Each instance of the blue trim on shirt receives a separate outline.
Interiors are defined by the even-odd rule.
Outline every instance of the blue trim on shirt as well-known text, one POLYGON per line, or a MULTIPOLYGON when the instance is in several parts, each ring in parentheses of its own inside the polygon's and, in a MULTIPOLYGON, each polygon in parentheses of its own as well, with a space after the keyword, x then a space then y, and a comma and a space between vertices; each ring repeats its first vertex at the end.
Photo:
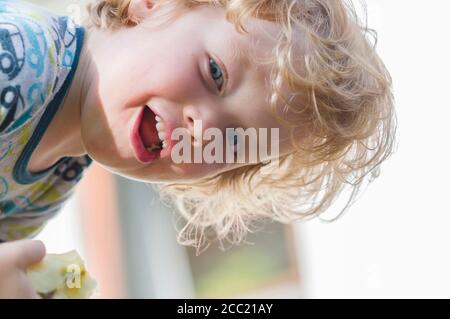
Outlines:
MULTIPOLYGON (((32 154, 38 144, 64 99, 70 87, 77 68, 83 44, 84 36, 84 31, 83 27, 76 27, 76 34, 77 41, 76 54, 70 71, 64 83, 61 88, 56 94, 54 98, 48 105, 45 111, 31 137, 18 159, 13 169, 13 177, 18 184, 31 184, 47 176, 52 170, 65 161, 70 160, 71 157, 64 157, 47 169, 34 173, 27 170, 28 164, 32 154)), ((93 162, 88 155, 85 155, 89 163, 93 162)))

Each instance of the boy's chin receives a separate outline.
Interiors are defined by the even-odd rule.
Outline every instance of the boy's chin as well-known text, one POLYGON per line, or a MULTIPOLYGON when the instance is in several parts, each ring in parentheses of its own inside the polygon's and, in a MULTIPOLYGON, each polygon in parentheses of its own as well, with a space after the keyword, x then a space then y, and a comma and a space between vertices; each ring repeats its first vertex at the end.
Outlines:
POLYGON ((132 170, 121 169, 117 167, 113 167, 101 165, 107 170, 114 174, 120 175, 125 178, 147 183, 163 183, 184 182, 188 183, 215 177, 216 176, 227 170, 222 164, 191 164, 159 163, 155 162, 147 166, 132 170))
POLYGON ((86 144, 85 146, 89 156, 101 167, 114 174, 130 179, 143 182, 192 182, 207 178, 212 178, 224 172, 229 171, 243 165, 244 164, 204 163, 175 163, 170 158, 160 158, 151 163, 147 164, 140 163, 132 154, 126 156, 121 154, 117 154, 115 150, 107 150, 96 145, 92 144, 86 144))

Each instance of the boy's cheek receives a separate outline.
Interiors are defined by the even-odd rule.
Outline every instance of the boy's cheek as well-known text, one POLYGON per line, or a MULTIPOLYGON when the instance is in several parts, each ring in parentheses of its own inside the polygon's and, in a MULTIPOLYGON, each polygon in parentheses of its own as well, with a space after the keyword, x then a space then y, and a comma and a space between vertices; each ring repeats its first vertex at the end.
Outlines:
MULTIPOLYGON (((112 100, 119 102, 132 95, 137 90, 141 89, 143 78, 141 74, 134 71, 134 67, 130 66, 130 62, 122 62, 123 58, 117 56, 117 60, 110 58, 106 61, 102 61, 95 66, 96 81, 89 85, 98 87, 99 96, 104 102, 110 104, 112 100)), ((133 57, 130 57, 130 61, 132 61, 133 57)))
POLYGON ((98 96, 97 97, 99 104, 105 108, 110 109, 119 109, 142 106, 148 101, 150 95, 149 90, 149 83, 143 75, 141 77, 139 74, 131 76, 128 74, 120 74, 114 77, 101 77, 97 85, 98 96))

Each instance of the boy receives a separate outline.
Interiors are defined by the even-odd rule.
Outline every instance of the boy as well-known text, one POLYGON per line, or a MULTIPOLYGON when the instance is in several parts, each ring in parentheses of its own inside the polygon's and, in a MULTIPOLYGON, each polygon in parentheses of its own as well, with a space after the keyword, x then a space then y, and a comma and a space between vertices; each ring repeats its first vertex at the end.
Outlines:
MULTIPOLYGON (((2 24, 1 81, 1 163, 3 190, 1 199, 0 240, 6 241, 34 236, 70 196, 84 169, 94 160, 108 170, 128 178, 153 183, 159 188, 162 198, 167 198, 188 222, 180 233, 179 243, 191 245, 204 244, 206 231, 212 231, 220 240, 231 234, 233 243, 241 241, 252 222, 260 218, 269 218, 282 222, 317 216, 328 207, 347 184, 354 188, 349 205, 366 177, 377 176, 379 166, 391 153, 394 139, 395 118, 389 73, 366 36, 369 30, 361 25, 350 3, 336 0, 270 0, 250 1, 216 0, 93 0, 89 7, 89 17, 84 27, 77 26, 65 17, 57 17, 24 2, 0 0, 0 20, 2 24), (276 160, 263 152, 256 163, 238 162, 178 162, 174 160, 179 145, 175 131, 182 127, 188 139, 189 153, 205 145, 208 137, 197 132, 196 125, 200 120, 203 128, 224 132, 230 128, 277 129, 276 144, 279 150, 276 160)), ((255 151, 241 140, 231 139, 233 146, 255 151)))

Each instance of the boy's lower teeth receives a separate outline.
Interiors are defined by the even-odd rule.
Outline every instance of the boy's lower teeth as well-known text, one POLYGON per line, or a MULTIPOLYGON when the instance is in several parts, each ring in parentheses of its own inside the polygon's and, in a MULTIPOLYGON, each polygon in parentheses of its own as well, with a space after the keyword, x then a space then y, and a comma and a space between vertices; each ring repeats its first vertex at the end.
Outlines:
POLYGON ((159 150, 163 149, 158 145, 152 145, 151 147, 147 147, 147 150, 151 152, 158 150, 159 150))

